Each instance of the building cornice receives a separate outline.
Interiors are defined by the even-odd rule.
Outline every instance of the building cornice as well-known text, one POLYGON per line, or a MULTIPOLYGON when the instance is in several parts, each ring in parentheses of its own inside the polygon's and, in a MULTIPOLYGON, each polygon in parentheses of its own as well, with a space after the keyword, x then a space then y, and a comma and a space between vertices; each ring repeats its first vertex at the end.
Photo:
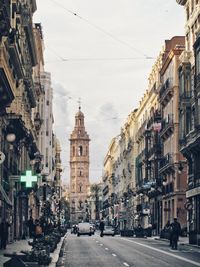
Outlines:
POLYGON ((184 6, 187 2, 187 0, 176 0, 176 1, 179 5, 183 5, 184 6))

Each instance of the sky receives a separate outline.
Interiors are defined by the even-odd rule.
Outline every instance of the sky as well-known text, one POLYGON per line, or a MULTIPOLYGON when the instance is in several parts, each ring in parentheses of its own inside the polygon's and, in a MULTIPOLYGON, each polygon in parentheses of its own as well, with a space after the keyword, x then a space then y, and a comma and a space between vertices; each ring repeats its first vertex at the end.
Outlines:
POLYGON ((112 138, 118 135, 129 114, 136 108, 148 85, 148 77, 155 60, 164 44, 164 40, 169 39, 177 35, 184 35, 185 14, 182 6, 178 5, 175 0, 45 0, 37 0, 37 10, 34 16, 34 22, 41 22, 43 29, 45 49, 45 70, 51 73, 54 96, 53 100, 54 116, 54 131, 61 143, 63 172, 61 177, 66 184, 70 181, 69 154, 70 143, 69 137, 74 127, 75 115, 78 110, 78 101, 81 97, 81 109, 85 116, 85 126, 91 140, 90 145, 90 182, 100 181, 102 176, 103 162, 112 138))

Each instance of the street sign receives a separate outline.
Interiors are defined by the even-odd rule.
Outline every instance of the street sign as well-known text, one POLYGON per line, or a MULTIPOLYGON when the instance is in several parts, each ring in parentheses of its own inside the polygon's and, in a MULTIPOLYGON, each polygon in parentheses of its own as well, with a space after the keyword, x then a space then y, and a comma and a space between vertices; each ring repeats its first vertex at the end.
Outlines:
POLYGON ((21 184, 23 182, 25 182, 27 188, 31 188, 32 187, 32 183, 35 182, 37 182, 37 176, 32 175, 32 171, 30 170, 29 172, 27 169, 26 174, 25 176, 20 176, 20 180, 21 184))
POLYGON ((0 164, 2 164, 4 162, 5 158, 5 154, 1 151, 0 152, 0 164))

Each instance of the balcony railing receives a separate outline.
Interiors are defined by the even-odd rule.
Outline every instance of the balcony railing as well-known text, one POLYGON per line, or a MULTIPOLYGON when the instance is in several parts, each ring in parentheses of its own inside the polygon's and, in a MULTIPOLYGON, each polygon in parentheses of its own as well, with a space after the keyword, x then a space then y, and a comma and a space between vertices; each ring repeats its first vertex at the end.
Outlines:
POLYGON ((16 86, 12 71, 12 69, 10 68, 8 51, 7 50, 5 46, 2 41, 2 43, 0 46, 0 85, 1 83, 0 91, 0 96, 1 106, 5 106, 10 104, 14 98, 16 90, 16 86))
POLYGON ((16 33, 13 29, 13 35, 11 32, 9 37, 9 41, 8 48, 9 46, 10 59, 13 65, 18 78, 18 79, 22 79, 24 75, 24 70, 22 66, 22 60, 21 51, 18 38, 16 37, 16 33))
POLYGON ((160 136, 165 138, 166 134, 168 136, 169 134, 173 132, 174 126, 173 114, 169 114, 168 113, 167 118, 165 118, 162 122, 162 129, 160 135, 160 136))
POLYGON ((188 179, 188 188, 189 190, 197 187, 200 187, 200 171, 196 172, 195 174, 191 173, 193 174, 189 174, 188 179))
POLYGON ((9 2, 11 1, 5 0, 1 0, 0 3, 0 15, 1 13, 0 20, 1 28, 0 33, 0 37, 4 36, 8 36, 10 28, 10 4, 9 2))
POLYGON ((171 97, 173 93, 172 86, 173 88, 171 79, 168 78, 165 82, 163 86, 161 88, 159 94, 160 101, 161 103, 168 102, 168 101, 171 97))
POLYGON ((173 164, 173 158, 171 153, 166 154, 164 157, 161 158, 160 163, 160 169, 165 168, 168 166, 173 164))
POLYGON ((163 195, 166 195, 174 192, 174 187, 172 182, 171 182, 165 186, 163 186, 163 195))

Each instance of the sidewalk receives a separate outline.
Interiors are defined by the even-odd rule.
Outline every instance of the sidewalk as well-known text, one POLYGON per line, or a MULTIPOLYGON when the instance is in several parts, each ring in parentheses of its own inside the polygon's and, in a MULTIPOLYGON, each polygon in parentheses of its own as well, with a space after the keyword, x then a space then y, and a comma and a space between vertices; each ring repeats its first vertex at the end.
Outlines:
MULTIPOLYGON (((31 250, 31 246, 29 245, 28 244, 29 239, 25 240, 23 240, 17 241, 13 243, 7 245, 7 249, 5 250, 0 250, 0 267, 3 267, 3 265, 7 260, 8 262, 9 258, 4 256, 5 253, 11 253, 16 252, 14 253, 19 253, 23 250, 31 250)), ((63 237, 62 237, 60 242, 58 243, 57 248, 54 252, 55 253, 50 253, 51 258, 52 256, 52 261, 49 266, 50 267, 55 267, 59 257, 59 253, 64 239, 66 236, 66 235, 63 237)))
POLYGON ((28 245, 28 239, 26 240, 22 240, 14 242, 15 243, 8 244, 6 250, 0 250, 0 266, 3 267, 3 263, 4 263, 10 259, 8 257, 4 257, 3 254, 6 253, 14 253, 12 252, 20 253, 21 250, 31 250, 31 246, 28 245))
MULTIPOLYGON (((179 241, 178 244, 184 246, 184 245, 189 247, 194 248, 200 249, 200 246, 189 244, 189 237, 179 237, 179 241)), ((153 237, 148 237, 148 239, 157 240, 169 242, 169 241, 168 239, 160 238, 160 236, 151 236, 153 237)))

